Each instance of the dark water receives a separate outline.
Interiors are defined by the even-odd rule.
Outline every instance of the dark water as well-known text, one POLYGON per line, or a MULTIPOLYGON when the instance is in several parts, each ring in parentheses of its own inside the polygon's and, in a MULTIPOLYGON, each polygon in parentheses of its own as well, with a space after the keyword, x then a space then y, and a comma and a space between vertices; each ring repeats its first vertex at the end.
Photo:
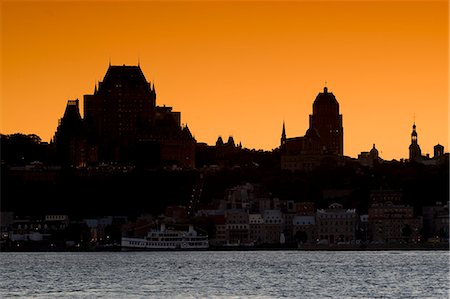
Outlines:
POLYGON ((412 252, 313 252, 288 251, 249 251, 245 252, 136 252, 80 253, 0 253, 0 294, 2 298, 16 297, 21 298, 223 298, 422 298, 449 298, 449 253, 444 251, 412 252))

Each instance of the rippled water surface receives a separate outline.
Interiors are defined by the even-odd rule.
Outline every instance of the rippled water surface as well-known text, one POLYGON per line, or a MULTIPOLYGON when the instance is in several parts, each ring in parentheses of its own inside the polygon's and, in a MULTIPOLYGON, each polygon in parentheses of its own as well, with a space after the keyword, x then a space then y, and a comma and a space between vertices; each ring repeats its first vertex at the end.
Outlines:
POLYGON ((253 251, 239 252, 123 252, 89 253, 0 253, 0 294, 2 298, 18 297, 51 298, 207 298, 219 297, 224 298, 235 297, 250 298, 449 298, 449 253, 444 251, 426 252, 316 252, 286 251, 253 251))

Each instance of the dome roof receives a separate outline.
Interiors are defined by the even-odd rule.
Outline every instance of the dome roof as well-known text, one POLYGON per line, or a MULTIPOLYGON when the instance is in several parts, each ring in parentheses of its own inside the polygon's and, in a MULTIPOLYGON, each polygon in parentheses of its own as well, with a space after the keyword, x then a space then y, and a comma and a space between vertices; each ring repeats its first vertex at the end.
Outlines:
POLYGON ((379 152, 378 151, 375 147, 375 144, 373 144, 373 148, 370 150, 370 154, 373 155, 377 155, 378 157, 379 152))

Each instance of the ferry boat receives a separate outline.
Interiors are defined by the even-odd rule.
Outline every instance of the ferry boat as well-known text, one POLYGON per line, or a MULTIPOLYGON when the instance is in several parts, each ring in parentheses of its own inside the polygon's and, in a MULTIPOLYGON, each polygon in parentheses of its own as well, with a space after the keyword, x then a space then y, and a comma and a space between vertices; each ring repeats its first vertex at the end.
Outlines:
POLYGON ((121 246, 123 251, 130 250, 196 250, 209 248, 208 236, 199 236, 192 225, 189 226, 189 230, 185 231, 166 229, 165 225, 161 224, 160 230, 153 230, 147 233, 147 237, 143 238, 122 237, 121 242, 121 246))

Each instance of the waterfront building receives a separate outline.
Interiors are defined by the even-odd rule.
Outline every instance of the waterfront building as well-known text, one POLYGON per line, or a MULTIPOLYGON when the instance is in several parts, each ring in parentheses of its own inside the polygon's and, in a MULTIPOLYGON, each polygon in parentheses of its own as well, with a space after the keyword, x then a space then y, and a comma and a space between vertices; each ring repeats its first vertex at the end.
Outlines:
POLYGON ((298 215, 293 218, 292 222, 293 226, 293 235, 297 242, 306 243, 315 243, 317 238, 316 233, 316 223, 314 215, 298 215))
POLYGON ((418 241, 420 236, 421 224, 422 220, 418 217, 414 217, 414 208, 403 204, 402 199, 402 192, 390 190, 378 190, 371 193, 371 206, 368 211, 369 219, 369 228, 372 241, 376 243, 396 243, 418 241))
POLYGON ((422 208, 423 222, 423 233, 425 238, 428 239, 449 240, 449 207, 448 202, 444 205, 439 202, 432 206, 426 206, 422 208))
POLYGON ((339 105, 333 93, 329 93, 326 86, 324 92, 318 94, 313 104, 313 112, 309 118, 309 128, 304 136, 299 137, 287 138, 285 124, 283 121, 280 150, 281 152, 281 168, 293 171, 298 170, 309 171, 323 164, 334 164, 339 163, 341 157, 343 157, 343 135, 342 116, 339 112, 339 105))
POLYGON ((332 203, 328 209, 319 209, 316 213, 317 233, 319 240, 325 240, 328 244, 333 244, 353 242, 355 239, 356 228, 358 217, 355 209, 344 209, 342 205, 337 203, 332 203))
POLYGON ((262 213, 262 218, 264 219, 263 234, 262 243, 267 244, 280 244, 280 238, 283 232, 284 222, 283 215, 281 211, 277 209, 271 209, 269 210, 264 210, 262 213))
POLYGON ((249 221, 250 237, 250 241, 254 243, 256 245, 261 244, 264 238, 264 220, 261 214, 257 213, 259 214, 249 214, 249 221))
POLYGON ((240 244, 247 244, 251 241, 249 233, 249 217, 248 212, 242 209, 230 209, 225 211, 226 236, 226 240, 231 244, 235 245, 240 244))
POLYGON ((359 221, 357 225, 356 238, 358 240, 360 240, 364 242, 367 242, 369 238, 369 215, 367 214, 362 214, 364 215, 360 215, 359 221))
POLYGON ((296 216, 295 212, 293 212, 282 210, 283 218, 283 222, 284 224, 282 230, 285 237, 285 241, 288 243, 293 242, 294 238, 294 228, 293 221, 296 216))
POLYGON ((215 226, 215 234, 214 238, 210 239, 210 244, 213 245, 217 245, 222 246, 226 244, 227 244, 227 226, 226 224, 224 215, 217 215, 219 216, 215 216, 208 218, 212 220, 215 226))

